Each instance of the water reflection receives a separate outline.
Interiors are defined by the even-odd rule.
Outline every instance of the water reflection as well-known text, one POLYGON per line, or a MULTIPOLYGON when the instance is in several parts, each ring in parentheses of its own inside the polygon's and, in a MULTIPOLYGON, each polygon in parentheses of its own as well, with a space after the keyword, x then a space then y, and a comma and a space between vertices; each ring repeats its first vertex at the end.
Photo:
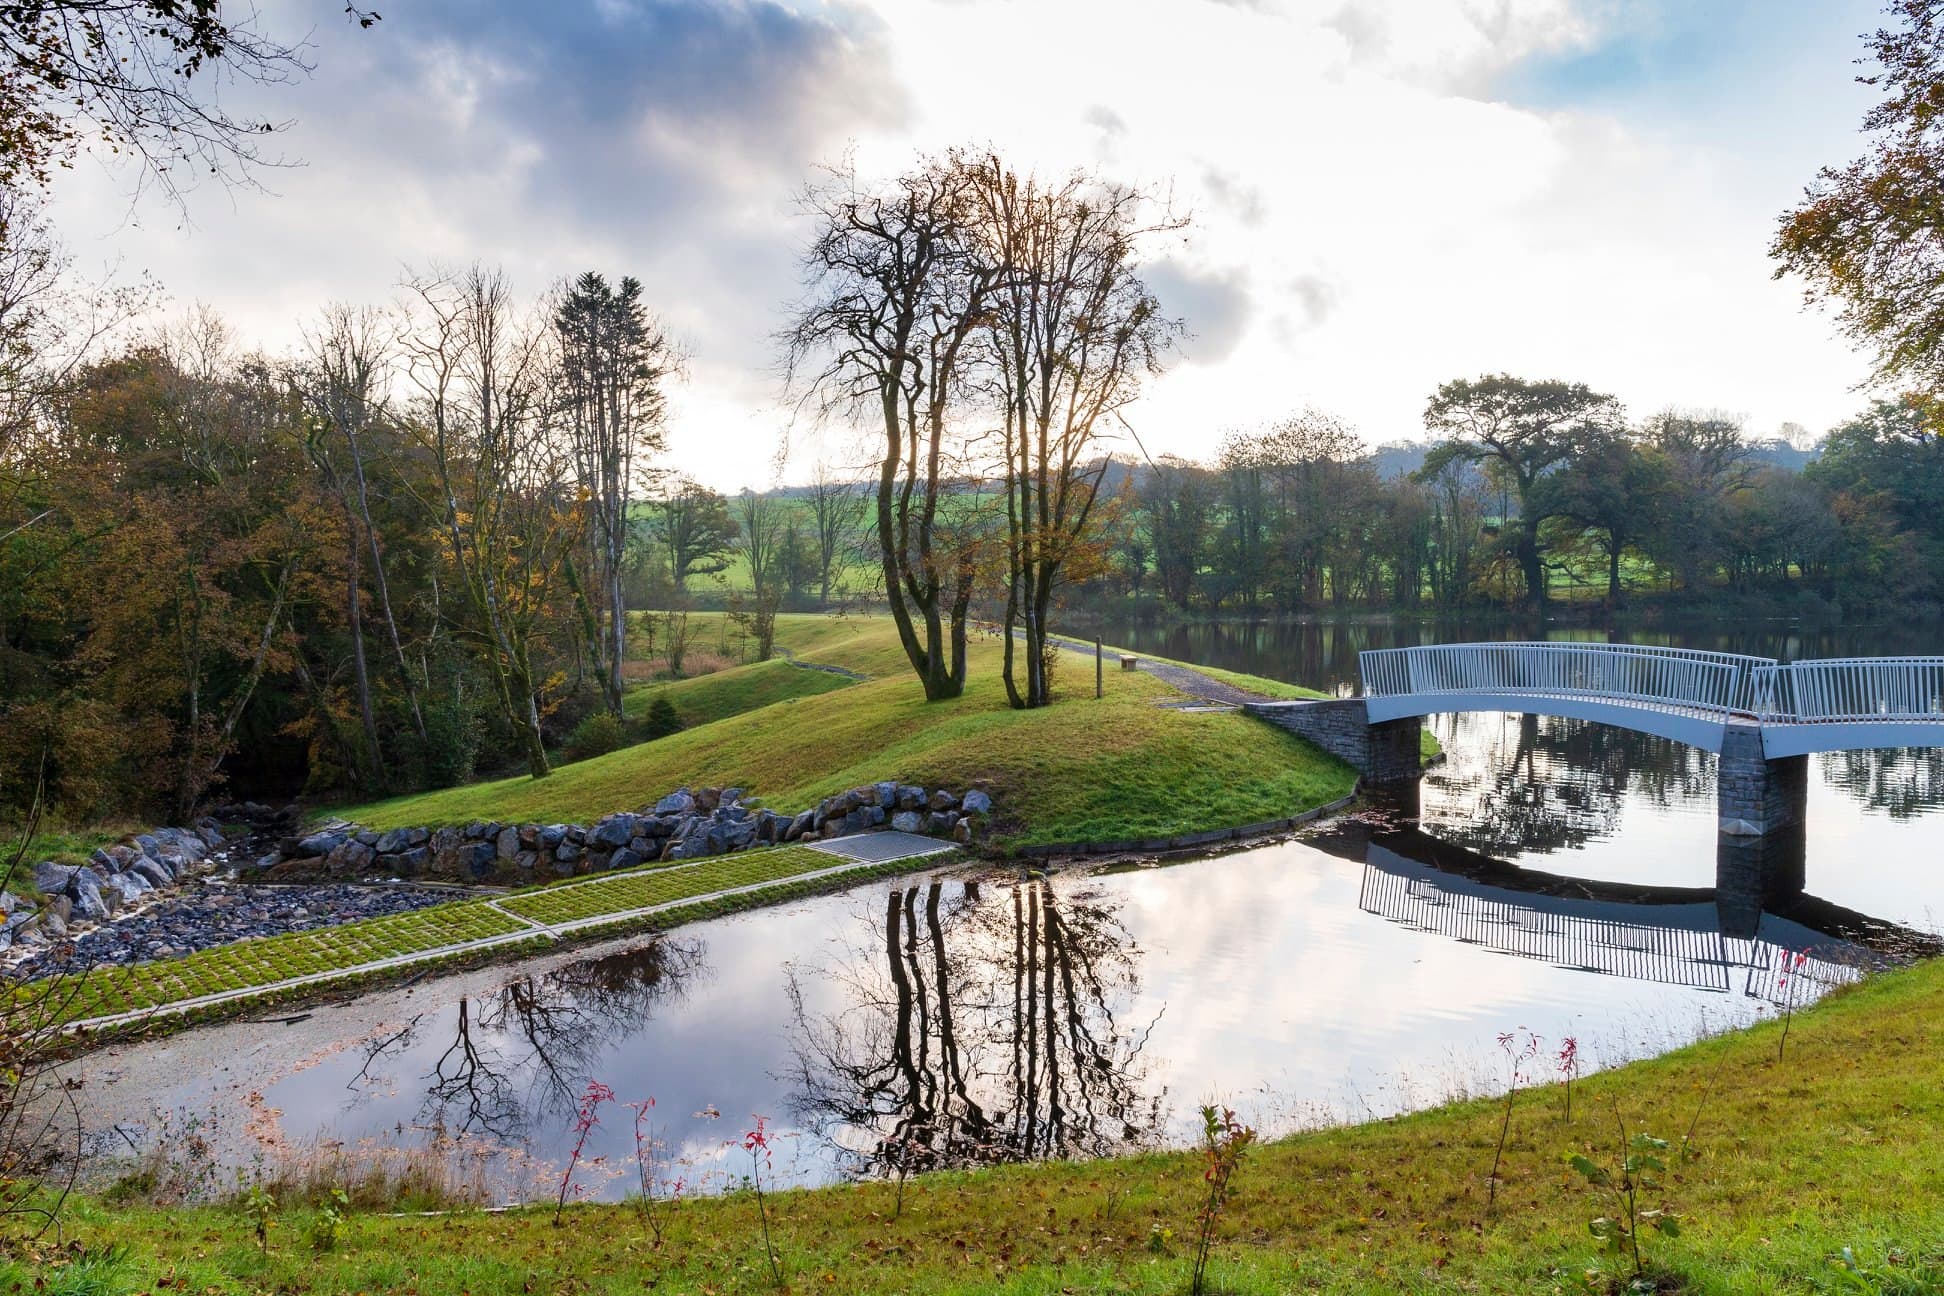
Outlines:
POLYGON ((637 948, 518 978, 479 998, 461 997, 449 1014, 419 1014, 399 1029, 367 1042, 359 1049, 364 1062, 344 1084, 356 1100, 391 1090, 397 1083, 386 1068, 430 1056, 430 1067, 417 1078, 424 1091, 412 1125, 445 1137, 484 1137, 511 1145, 572 1112, 589 1079, 600 1078, 597 1065, 617 1034, 637 1030, 659 1009, 679 1000, 688 984, 704 971, 703 946, 694 940, 663 938, 637 948))
POLYGON ((788 968, 787 983, 794 1016, 793 1107, 798 1118, 844 1150, 847 1174, 868 1175, 1041 1158, 1103 1155, 1160 1141, 1164 1127, 1163 1091, 1147 1091, 1142 1054, 1164 1005, 1136 1015, 1142 947, 1119 917, 1117 900, 1106 892, 1058 893, 1048 880, 994 888, 938 881, 889 893, 876 920, 858 916, 870 939, 847 942, 838 955, 788 968), (842 989, 842 1007, 821 1013, 806 1007, 805 978, 842 989))
POLYGON ((1844 792, 1865 806, 1887 813, 1893 819, 1908 819, 1935 812, 1944 806, 1944 748, 1853 751, 1819 754, 1814 761, 1823 783, 1844 792))

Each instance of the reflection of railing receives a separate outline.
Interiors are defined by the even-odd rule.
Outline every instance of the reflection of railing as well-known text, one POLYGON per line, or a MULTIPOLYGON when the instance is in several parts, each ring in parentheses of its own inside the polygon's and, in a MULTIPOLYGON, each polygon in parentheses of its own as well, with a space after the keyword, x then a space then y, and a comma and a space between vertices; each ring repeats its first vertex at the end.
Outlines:
POLYGON ((1417 864, 1373 843, 1368 849, 1360 900, 1361 909, 1401 924, 1509 954, 1591 972, 1727 992, 1741 979, 1743 994, 1772 1001, 1812 999, 1824 988, 1857 979, 1868 952, 1775 917, 1765 917, 1755 939, 1725 936, 1712 903, 1654 905, 1521 893, 1417 864), (1785 958, 1791 966, 1798 950, 1806 955, 1801 969, 1790 968, 1793 987, 1778 982, 1785 958))
POLYGON ((1896 721, 1944 721, 1944 657, 1814 659, 1783 665, 1764 665, 1754 672, 1755 706, 1763 723, 1821 724, 1896 721))
POLYGON ((1364 651, 1359 655, 1365 694, 1370 697, 1452 693, 1573 696, 1726 714, 1752 710, 1751 678, 1757 669, 1774 664, 1768 659, 1729 654, 1644 646, 1512 642, 1450 645, 1364 651))

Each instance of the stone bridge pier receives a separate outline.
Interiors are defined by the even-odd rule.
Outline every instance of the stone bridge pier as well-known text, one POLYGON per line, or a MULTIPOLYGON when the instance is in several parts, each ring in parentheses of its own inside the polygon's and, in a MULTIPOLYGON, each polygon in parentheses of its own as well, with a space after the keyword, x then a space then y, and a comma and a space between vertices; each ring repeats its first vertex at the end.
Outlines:
MULTIPOLYGON (((1766 757, 1761 725, 1733 720, 1724 726, 1718 771, 1717 898, 1730 934, 1752 934, 1761 911, 1802 893, 1805 885, 1804 827, 1808 784, 1808 756, 1766 757)), ((1391 795, 1417 804, 1414 784, 1422 775, 1420 716, 1372 722, 1363 697, 1312 701, 1252 703, 1243 707, 1248 713, 1306 739, 1353 766, 1368 784, 1392 785, 1391 795)))

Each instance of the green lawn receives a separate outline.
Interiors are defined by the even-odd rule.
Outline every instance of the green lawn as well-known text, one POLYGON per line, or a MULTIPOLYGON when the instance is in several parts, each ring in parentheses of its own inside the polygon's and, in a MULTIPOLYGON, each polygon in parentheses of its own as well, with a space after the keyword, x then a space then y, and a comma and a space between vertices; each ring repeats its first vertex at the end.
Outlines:
MULTIPOLYGON (((519 777, 340 809, 339 814, 372 828, 491 821, 586 821, 616 810, 637 807, 680 785, 738 785, 778 809, 795 810, 857 783, 893 779, 956 790, 983 785, 995 796, 998 840, 1012 846, 1160 837, 1286 817, 1348 793, 1355 777, 1348 767, 1283 731, 1240 714, 1189 714, 1159 706, 1180 695, 1149 675, 1113 672, 1103 699, 1093 699, 1091 658, 1063 654, 1053 707, 1011 711, 999 680, 1000 644, 990 636, 974 641, 968 690, 956 701, 926 703, 885 618, 790 617, 779 629, 779 640, 806 660, 827 661, 874 676, 866 682, 760 707, 676 735, 562 767, 543 780, 519 777)), ((738 687, 722 678, 718 692, 738 687)))
POLYGON ((685 729, 724 719, 777 702, 834 691, 855 682, 842 675, 794 666, 780 658, 701 676, 646 685, 630 689, 624 696, 624 712, 630 720, 641 719, 656 698, 665 697, 674 707, 685 729))
MULTIPOLYGON (((1280 1293, 1549 1293, 1624 1290, 1609 1277, 1584 1278, 1598 1261, 1587 1222, 1611 1211, 1565 1163, 1574 1152, 1610 1163, 1620 1121, 1673 1141, 1665 1187, 1640 1202, 1682 1215, 1681 1237, 1648 1234, 1641 1246, 1658 1290, 1694 1293, 1939 1293, 1944 1275, 1944 962, 1872 979, 1796 1016, 1782 1058, 1773 1022, 1577 1082, 1569 1121, 1558 1085, 1523 1092, 1512 1110, 1495 1208, 1487 1204, 1487 1178, 1505 1109, 1500 1101, 1465 1102, 1411 1117, 1290 1138, 1253 1150, 1239 1172, 1209 1273, 1212 1291, 1240 1296, 1280 1293), (1687 1157, 1677 1147, 1690 1124, 1696 1133, 1687 1157)), ((414 1291, 422 1296, 493 1296, 534 1291, 752 1293, 772 1290, 754 1195, 687 1201, 670 1212, 660 1246, 634 1206, 570 1206, 559 1228, 547 1208, 423 1217, 353 1214, 329 1254, 304 1244, 312 1213, 287 1201, 262 1253, 237 1207, 160 1210, 76 1201, 62 1236, 84 1254, 127 1248, 91 1271, 62 1271, 68 1252, 48 1248, 47 1268, 0 1265, 0 1290, 129 1292, 269 1293, 414 1291)), ((792 1293, 1185 1293, 1203 1173, 1191 1154, 919 1176, 903 1189, 881 1184, 771 1194, 768 1225, 792 1293)))

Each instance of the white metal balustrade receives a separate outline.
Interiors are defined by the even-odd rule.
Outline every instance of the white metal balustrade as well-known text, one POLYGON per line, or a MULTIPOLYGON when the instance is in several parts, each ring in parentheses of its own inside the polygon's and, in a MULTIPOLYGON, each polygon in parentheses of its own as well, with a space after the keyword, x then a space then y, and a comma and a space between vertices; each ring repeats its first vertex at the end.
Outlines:
POLYGON ((1360 657, 1368 717, 1374 722, 1439 712, 1495 710, 1567 716, 1623 725, 1719 751, 1725 724, 1740 720, 1760 723, 1766 757, 1869 747, 1944 746, 1944 657, 1826 659, 1781 664, 1769 658, 1637 645, 1511 642, 1447 645, 1364 651, 1360 657))
POLYGON ((1765 753, 1771 757, 1809 752, 1881 747, 1944 746, 1944 657, 1888 657, 1809 660, 1760 668, 1754 679, 1757 714, 1763 725, 1765 753))

